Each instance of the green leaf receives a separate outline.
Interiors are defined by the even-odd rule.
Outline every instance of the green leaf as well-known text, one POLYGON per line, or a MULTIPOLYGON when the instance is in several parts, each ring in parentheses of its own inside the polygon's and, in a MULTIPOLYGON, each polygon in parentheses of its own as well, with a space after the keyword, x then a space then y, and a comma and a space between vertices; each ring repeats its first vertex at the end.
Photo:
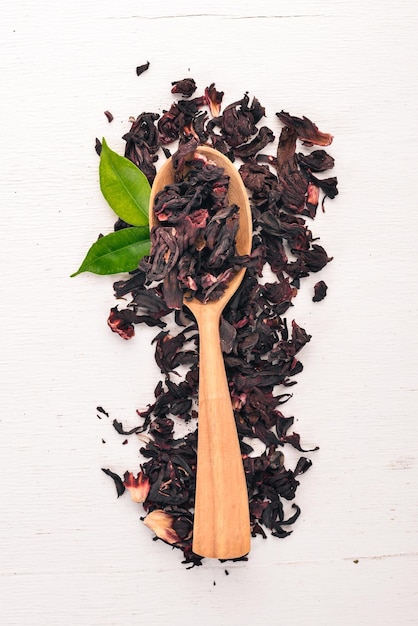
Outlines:
POLYGON ((149 254, 150 248, 149 231, 148 227, 133 227, 122 229, 99 238, 90 248, 86 256, 79 269, 70 276, 75 276, 83 272, 88 271, 97 274, 106 275, 132 271, 137 268, 139 261, 144 255, 149 254))
POLYGON ((150 185, 145 175, 128 159, 118 154, 109 148, 103 137, 99 169, 100 185, 102 193, 111 207, 119 217, 129 224, 136 226, 144 226, 148 224, 148 209, 150 193, 150 185))

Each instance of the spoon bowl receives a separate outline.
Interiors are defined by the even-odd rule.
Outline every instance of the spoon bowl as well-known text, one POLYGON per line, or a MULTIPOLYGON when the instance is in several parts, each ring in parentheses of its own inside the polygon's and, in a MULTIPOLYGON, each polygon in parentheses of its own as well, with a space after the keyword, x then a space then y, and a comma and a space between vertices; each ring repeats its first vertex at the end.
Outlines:
MULTIPOLYGON (((222 311, 237 290, 245 274, 245 268, 241 268, 233 276, 221 297, 215 300, 204 303, 196 298, 184 299, 184 303, 192 312, 197 322, 199 331, 199 401, 196 493, 192 551, 201 556, 222 559, 239 558, 250 551, 250 527, 248 495, 242 459, 220 342, 219 327, 222 311)), ((236 238, 237 252, 241 255, 250 254, 252 239, 252 218, 247 193, 239 173, 230 160, 218 151, 204 145, 197 147, 196 152, 221 167, 229 178, 228 203, 239 206, 239 226, 236 238)), ((157 173, 151 190, 149 214, 150 227, 159 225, 153 209, 156 194, 166 186, 174 183, 174 172, 171 157, 164 164, 157 173)))

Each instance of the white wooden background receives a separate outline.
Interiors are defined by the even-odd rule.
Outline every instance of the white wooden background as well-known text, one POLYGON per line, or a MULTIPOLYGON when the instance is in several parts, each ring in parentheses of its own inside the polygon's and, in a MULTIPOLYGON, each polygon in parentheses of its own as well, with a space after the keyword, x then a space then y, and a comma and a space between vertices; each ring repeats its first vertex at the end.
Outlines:
MULTIPOLYGON (((417 52, 418 6, 415 1, 314 0, 178 2, 3 0, 0 11, 1 81, 0 112, 1 283, 0 536, 0 623, 6 626, 157 626, 169 624, 362 626, 418 624, 417 405, 417 155, 418 123, 417 52), (119 472, 138 467, 138 445, 133 438, 124 447, 108 421, 95 416, 99 403, 114 417, 135 425, 135 410, 149 403, 158 375, 146 328, 132 342, 123 342, 106 327, 106 317, 113 300, 112 279, 86 275, 68 279, 99 232, 110 230, 114 219, 99 190, 95 137, 105 136, 113 149, 121 151, 130 116, 167 107, 171 81, 192 75, 201 89, 214 80, 230 103, 248 90, 267 108, 269 125, 277 132, 276 110, 311 117, 321 129, 336 135, 330 151, 336 159, 340 193, 313 227, 334 260, 320 276, 330 285, 327 299, 314 306, 309 288, 302 289, 292 313, 314 337, 301 356, 305 366, 286 411, 298 417, 295 426, 307 446, 320 445, 311 471, 301 478, 297 501, 303 512, 289 539, 254 540, 250 561, 227 566, 211 561, 190 571, 180 564, 180 553, 152 540, 128 494, 117 501, 112 482, 99 469, 104 466, 119 472), (135 68, 149 59, 150 70, 137 78, 135 68), (110 125, 103 114, 107 108, 116 117, 110 125)), ((287 463, 291 468, 296 457, 288 450, 287 463)))

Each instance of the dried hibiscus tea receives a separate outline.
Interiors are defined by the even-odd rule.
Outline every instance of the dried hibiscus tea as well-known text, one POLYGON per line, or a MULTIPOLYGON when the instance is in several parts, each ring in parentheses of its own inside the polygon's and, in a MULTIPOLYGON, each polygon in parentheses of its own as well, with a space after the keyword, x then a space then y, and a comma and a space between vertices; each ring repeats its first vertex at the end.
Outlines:
MULTIPOLYGON (((166 301, 170 301, 172 308, 182 308, 183 295, 188 300, 195 297, 204 302, 218 298, 224 291, 235 272, 235 265, 241 261, 234 244, 239 224, 239 206, 228 203, 229 178, 225 174, 223 169, 198 153, 187 164, 187 172, 174 184, 165 186, 156 196, 153 211, 159 223, 151 229, 151 251, 146 273, 148 283, 162 281, 166 301)), ((174 155, 173 160, 178 159, 178 155, 174 155)))
POLYGON ((136 72, 137 76, 139 76, 149 68, 150 64, 150 63, 148 60, 146 63, 136 67, 136 72))
MULTIPOLYGON (((274 119, 277 129, 262 124, 266 111, 260 102, 246 93, 242 98, 224 106, 224 93, 211 84, 198 94, 196 81, 188 77, 171 83, 170 94, 183 96, 159 113, 144 112, 131 120, 131 128, 123 137, 126 142, 125 156, 139 167, 152 184, 160 152, 173 158, 176 182, 165 187, 155 198, 154 212, 158 223, 150 230, 151 251, 128 276, 114 283, 115 298, 125 303, 111 309, 108 321, 110 329, 124 339, 133 338, 136 324, 157 327, 153 341, 155 361, 162 375, 154 390, 154 401, 138 412, 138 425, 127 429, 115 418, 111 424, 122 437, 138 436, 142 442, 140 467, 122 477, 108 469, 103 470, 114 482, 118 497, 127 491, 146 513, 143 522, 161 540, 182 552, 186 566, 202 565, 202 558, 192 552, 193 518, 196 480, 199 361, 199 344, 196 323, 183 301, 194 296, 204 301, 218 298, 235 272, 245 266, 246 272, 240 286, 223 311, 220 327, 221 341, 247 483, 252 536, 287 538, 302 511, 294 502, 301 475, 311 467, 312 460, 302 455, 293 470, 286 467, 285 449, 289 446, 305 455, 318 447, 306 445, 293 429, 295 418, 282 412, 283 406, 293 397, 290 391, 303 369, 300 354, 312 338, 289 314, 305 278, 322 270, 332 259, 311 230, 319 206, 338 195, 337 178, 323 175, 334 167, 334 159, 324 148, 332 145, 332 134, 321 132, 310 118, 293 116, 281 110, 274 119), (248 193, 253 219, 252 253, 244 257, 238 256, 234 243, 238 224, 238 208, 228 202, 229 180, 222 168, 194 153, 199 144, 210 145, 235 162, 248 193), (262 154, 268 145, 272 154, 262 154)), ((324 299, 328 287, 321 279, 314 285, 314 303, 324 299)), ((130 226, 118 219, 115 230, 130 226)), ((149 63, 137 68, 138 76, 149 67, 149 63)), ((96 140, 96 151, 100 154, 102 144, 96 140)))
POLYGON ((189 97, 196 91, 197 87, 194 79, 190 78, 186 78, 181 80, 172 82, 172 86, 171 93, 175 94, 179 93, 189 97))
POLYGON ((141 503, 145 501, 148 495, 150 488, 150 482, 148 477, 144 476, 143 472, 141 470, 136 477, 130 472, 126 472, 124 476, 123 484, 125 488, 129 490, 131 497, 134 502, 141 503))
POLYGON ((300 140, 306 145, 310 146, 312 145, 327 146, 331 144, 334 137, 328 133, 321 132, 316 125, 311 120, 304 116, 301 118, 289 115, 290 114, 283 111, 276 114, 283 123, 288 127, 293 128, 296 132, 300 140))
POLYGON ((314 302, 318 302, 322 300, 326 297, 327 291, 327 286, 325 282, 321 280, 317 282, 314 286, 314 295, 312 299, 314 302))

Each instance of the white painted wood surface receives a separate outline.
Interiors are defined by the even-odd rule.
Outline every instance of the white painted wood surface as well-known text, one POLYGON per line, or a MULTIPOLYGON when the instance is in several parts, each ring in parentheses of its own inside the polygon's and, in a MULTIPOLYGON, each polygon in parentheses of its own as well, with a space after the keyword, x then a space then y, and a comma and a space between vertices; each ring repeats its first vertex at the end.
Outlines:
MULTIPOLYGON (((172 624, 361 626, 418 624, 417 405, 417 156, 418 123, 417 52, 418 6, 416 2, 322 0, 239 2, 146 2, 2 0, 0 27, 1 212, 2 234, 0 250, 2 273, 0 460, 0 623, 6 626, 124 626, 172 624), (226 566, 213 561, 189 571, 181 565, 178 552, 150 539, 149 530, 139 522, 140 511, 127 496, 117 500, 102 465, 121 472, 138 466, 138 447, 132 439, 124 447, 107 419, 97 420, 95 407, 101 403, 113 416, 135 425, 135 410, 150 402, 157 375, 146 329, 126 344, 106 328, 107 311, 114 303, 111 279, 88 275, 68 279, 99 232, 111 228, 114 219, 99 191, 94 138, 104 135, 115 150, 122 149, 129 116, 168 106, 170 82, 190 74, 202 88, 214 80, 230 103, 247 90, 265 105, 273 129, 278 109, 308 116, 336 137, 330 151, 336 157, 340 194, 313 228, 334 260, 322 275, 330 287, 326 301, 312 307, 309 288, 302 289, 294 309, 295 318, 314 336, 302 355, 305 367, 286 410, 297 416, 296 428, 306 445, 320 444, 312 470, 302 478, 297 499, 303 513, 289 539, 254 540, 250 561, 226 566), (137 78, 135 67, 149 59, 150 71, 137 78), (109 125, 102 112, 108 108, 116 118, 109 125)), ((287 452, 289 467, 297 457, 287 452)))

